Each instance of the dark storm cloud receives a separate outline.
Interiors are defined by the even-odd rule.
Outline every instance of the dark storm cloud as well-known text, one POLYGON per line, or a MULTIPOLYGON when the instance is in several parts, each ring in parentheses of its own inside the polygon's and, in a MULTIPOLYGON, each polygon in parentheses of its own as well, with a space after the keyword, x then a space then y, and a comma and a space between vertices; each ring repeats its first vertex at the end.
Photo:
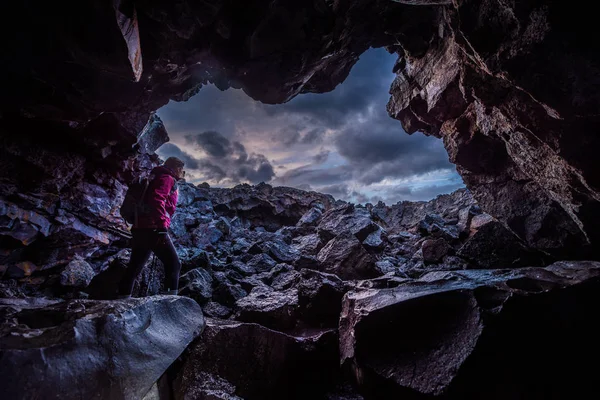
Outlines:
POLYGON ((334 198, 339 199, 346 200, 349 194, 349 190, 348 185, 341 183, 342 184, 337 184, 326 186, 319 187, 318 190, 319 192, 332 195, 334 198))
POLYGON ((314 164, 319 164, 323 163, 327 160, 330 153, 330 151, 328 150, 322 150, 317 154, 313 156, 313 160, 314 164))
POLYGON ((310 184, 311 186, 320 185, 329 185, 350 180, 352 177, 352 170, 347 166, 342 166, 318 169, 309 165, 290 170, 279 176, 272 183, 278 185, 292 186, 296 187, 302 184, 310 184))
POLYGON ((261 154, 248 154, 244 145, 236 141, 231 141, 216 131, 206 131, 194 135, 189 134, 185 136, 186 141, 194 145, 205 153, 206 157, 198 161, 197 165, 205 180, 213 180, 217 182, 221 182, 227 180, 235 183, 245 181, 253 183, 268 182, 275 176, 274 168, 265 156, 261 154))
POLYGON ((418 135, 409 136, 402 130, 399 122, 388 117, 384 111, 378 110, 370 115, 368 119, 339 132, 334 141, 337 150, 350 164, 354 172, 354 177, 359 183, 366 184, 376 183, 388 178, 403 178, 443 169, 454 169, 453 165, 449 162, 447 154, 443 148, 439 139, 418 135))
POLYGON ((211 157, 221 158, 226 156, 231 153, 233 149, 230 141, 218 132, 214 131, 207 131, 193 135, 186 135, 185 137, 188 142, 196 144, 211 157))
MULTIPOLYGON (((450 193, 464 186, 463 181, 456 181, 450 184, 436 185, 429 185, 417 188, 403 187, 398 187, 385 193, 389 199, 395 199, 399 197, 406 200, 417 201, 426 201, 434 198, 442 193, 450 193)), ((387 203, 391 205, 391 202, 387 203)))
POLYGON ((181 150, 177 145, 171 143, 167 143, 160 147, 158 153, 161 157, 165 159, 169 157, 177 157, 185 162, 185 168, 194 169, 199 169, 199 160, 196 159, 191 155, 181 150))

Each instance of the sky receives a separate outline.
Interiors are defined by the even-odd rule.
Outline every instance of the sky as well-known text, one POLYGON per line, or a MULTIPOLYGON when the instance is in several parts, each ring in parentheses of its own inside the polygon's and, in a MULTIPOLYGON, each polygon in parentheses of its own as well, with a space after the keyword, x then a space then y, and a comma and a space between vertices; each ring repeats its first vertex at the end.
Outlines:
POLYGON ((219 90, 213 85, 205 86, 193 97, 186 102, 171 101, 157 112, 169 134, 171 140, 156 151, 162 158, 176 156, 186 161, 187 181, 197 184, 207 182, 213 187, 231 187, 241 183, 257 184, 263 182, 276 186, 285 186, 331 194, 337 199, 364 204, 368 202, 375 204, 380 200, 391 205, 403 200, 429 200, 443 193, 449 193, 465 185, 449 160, 441 140, 418 133, 411 135, 405 134, 400 122, 389 117, 385 108, 389 98, 389 88, 395 76, 391 71, 397 57, 382 49, 370 49, 362 55, 351 71, 347 79, 330 92, 321 94, 301 94, 285 104, 269 105, 254 100, 238 89, 219 90))

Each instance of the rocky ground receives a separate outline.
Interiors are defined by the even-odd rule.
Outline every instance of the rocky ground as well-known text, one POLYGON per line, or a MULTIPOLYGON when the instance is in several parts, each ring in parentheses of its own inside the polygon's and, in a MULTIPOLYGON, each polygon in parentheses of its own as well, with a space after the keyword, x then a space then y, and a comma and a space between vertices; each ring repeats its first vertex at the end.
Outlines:
MULTIPOLYGON (((530 368, 542 368, 548 356, 542 347, 575 333, 573 326, 589 325, 584 317, 598 302, 591 300, 579 311, 573 304, 599 285, 600 265, 592 262, 554 263, 547 255, 530 249, 494 218, 482 212, 466 188, 427 202, 355 205, 322 194, 283 187, 239 185, 231 189, 181 184, 178 210, 170 231, 183 263, 179 297, 154 297, 161 288, 163 273, 160 261, 149 260, 134 290, 138 300, 112 302, 129 254, 124 241, 114 241, 102 256, 87 258, 79 255, 66 264, 20 277, 11 276, 11 268, 0 284, 1 301, 0 358, 7 369, 0 374, 6 378, 26 364, 53 381, 69 375, 69 386, 55 388, 57 398, 83 398, 99 392, 111 398, 134 398, 152 387, 146 398, 172 399, 370 399, 402 394, 416 398, 508 398, 518 393, 547 393, 538 381, 520 380, 518 371, 507 377, 503 366, 521 358, 537 357, 530 368), (480 376, 485 368, 516 383, 514 387, 498 389, 499 379, 480 376), (78 384, 93 375, 98 382, 133 382, 101 387, 78 384), (518 326, 529 348, 510 335, 518 326), (146 372, 134 378, 119 377, 140 368, 146 372), (564 313, 566 321, 549 318, 557 312, 564 313), (89 363, 83 370, 76 366, 89 363)), ((52 388, 16 376, 8 393, 54 393, 52 388)), ((559 345, 554 356, 569 360, 559 345)))

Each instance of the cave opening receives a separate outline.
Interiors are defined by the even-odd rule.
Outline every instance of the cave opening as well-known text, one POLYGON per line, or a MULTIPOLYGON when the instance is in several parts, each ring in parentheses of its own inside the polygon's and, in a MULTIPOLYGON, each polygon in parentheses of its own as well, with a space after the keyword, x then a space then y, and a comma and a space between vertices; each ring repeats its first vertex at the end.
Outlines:
POLYGON ((300 94, 284 104, 265 104, 251 98, 240 89, 219 90, 215 85, 206 86, 185 102, 171 101, 157 111, 171 139, 156 151, 162 157, 176 156, 186 160, 188 173, 186 181, 197 184, 207 182, 213 187, 231 187, 240 183, 256 184, 263 182, 276 186, 285 186, 331 194, 337 199, 362 204, 383 202, 390 205, 403 200, 426 201, 464 186, 462 179, 450 162, 441 140, 420 134, 407 135, 397 120, 391 119, 386 110, 390 86, 396 75, 392 72, 398 56, 380 48, 371 48, 361 55, 346 79, 330 92, 300 94))

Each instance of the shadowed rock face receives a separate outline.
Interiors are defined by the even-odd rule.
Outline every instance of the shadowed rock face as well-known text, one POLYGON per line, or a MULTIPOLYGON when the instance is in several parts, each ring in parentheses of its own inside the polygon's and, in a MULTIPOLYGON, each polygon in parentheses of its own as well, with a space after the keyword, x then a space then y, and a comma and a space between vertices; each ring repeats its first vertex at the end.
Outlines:
POLYGON ((592 387, 592 373, 584 360, 592 362, 600 353, 600 347, 591 343, 599 329, 588 319, 599 304, 595 294, 600 284, 600 265, 596 263, 577 263, 559 262, 544 268, 529 268, 517 270, 467 271, 444 273, 430 273, 415 281, 402 284, 393 289, 357 291, 345 295, 340 323, 340 357, 369 398, 396 398, 423 399, 428 398, 457 399, 550 398, 566 398, 583 394, 592 387), (570 348, 554 345, 565 341, 574 347, 570 348))
POLYGON ((337 372, 338 359, 337 332, 332 329, 299 332, 295 335, 282 333, 254 324, 208 319, 206 329, 198 342, 187 350, 180 374, 174 384, 175 399, 203 398, 200 393, 206 389, 198 387, 201 379, 208 374, 221 377, 235 387, 235 393, 246 399, 296 399, 315 398, 332 384, 337 372))

